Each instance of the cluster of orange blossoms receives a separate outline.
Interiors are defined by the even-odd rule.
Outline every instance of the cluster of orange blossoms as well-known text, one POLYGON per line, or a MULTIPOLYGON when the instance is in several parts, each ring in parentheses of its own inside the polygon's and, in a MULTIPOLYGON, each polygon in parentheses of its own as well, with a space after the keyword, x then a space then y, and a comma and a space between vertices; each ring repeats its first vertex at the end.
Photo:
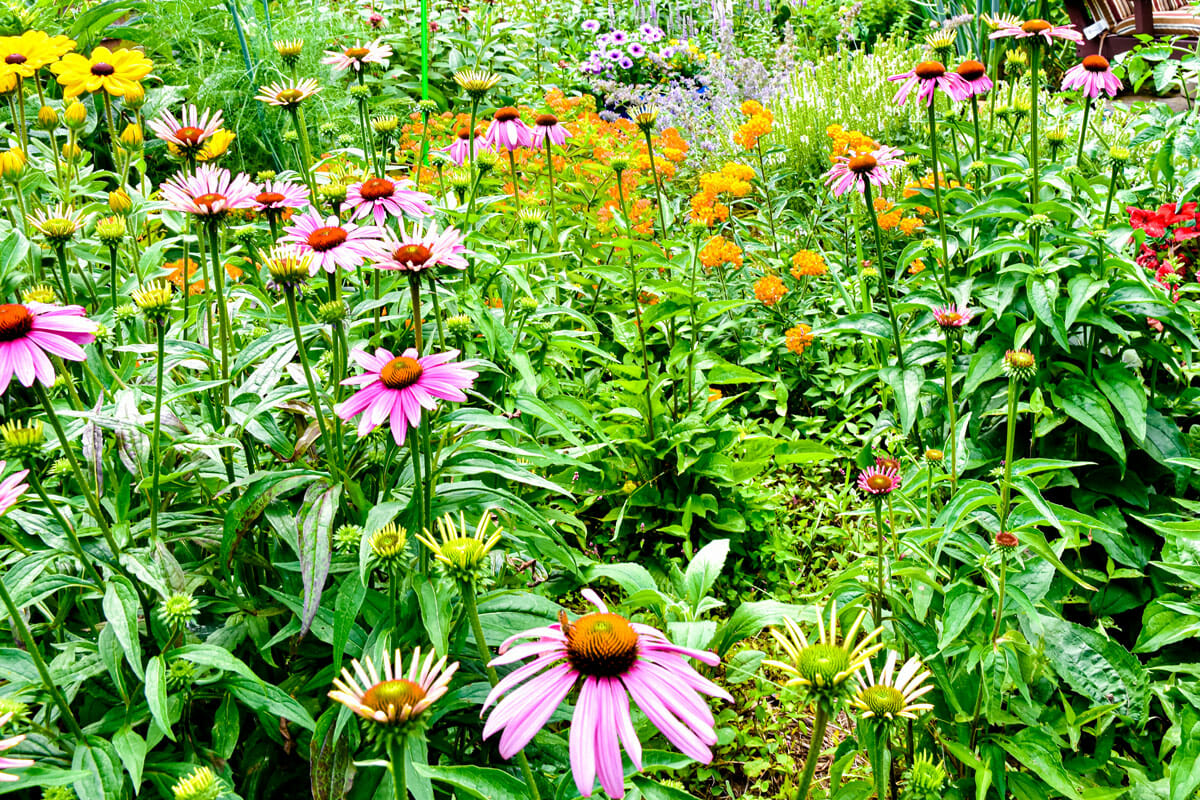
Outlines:
MULTIPOLYGON (((904 210, 895 207, 894 203, 882 197, 878 197, 873 201, 880 229, 887 231, 897 230, 906 236, 913 236, 923 229, 923 222, 919 217, 928 216, 932 211, 925 207, 916 207, 916 216, 904 216, 904 210)), ((880 147, 876 141, 860 131, 854 130, 847 131, 840 125, 829 125, 825 131, 831 140, 830 158, 831 162, 848 155, 852 157, 872 152, 880 147)), ((906 188, 904 197, 911 197, 920 186, 932 188, 932 177, 925 179, 929 183, 910 183, 906 188)))
POLYGON ((722 236, 718 235, 711 238, 701 249, 698 255, 701 264, 710 269, 716 268, 726 264, 730 264, 736 267, 741 267, 743 263, 743 256, 741 248, 731 241, 726 239, 722 236))
POLYGON ((792 276, 799 280, 804 277, 818 277, 828 273, 828 267, 823 257, 818 253, 812 250, 802 249, 794 254, 791 259, 792 266, 791 271, 792 276))
POLYGON ((728 220, 730 211, 727 203, 722 199, 736 199, 748 196, 752 190, 751 181, 755 178, 756 174, 753 168, 737 162, 726 162, 719 171, 700 174, 699 182, 700 190, 691 200, 691 220, 710 227, 715 223, 728 220))
POLYGON ((734 137, 734 142, 746 150, 754 150, 758 146, 760 138, 771 132, 773 124, 773 114, 762 106, 757 100, 747 100, 741 105, 740 110, 747 119, 739 128, 734 137))
POLYGON ((755 297, 766 306, 774 306, 781 300, 788 290, 780 276, 773 274, 768 274, 757 280, 754 285, 755 297))
MULTIPOLYGON (((881 230, 898 230, 906 236, 911 236, 922 229, 923 223, 919 216, 905 217, 902 209, 896 208, 892 202, 884 198, 875 198, 873 204, 877 213, 877 220, 881 230)), ((920 213, 920 209, 916 210, 920 213)))
POLYGON ((873 152, 879 148, 878 143, 868 136, 857 130, 847 131, 840 125, 831 125, 826 128, 826 133, 832 139, 830 157, 831 162, 836 161, 839 157, 847 155, 855 156, 873 152))
MULTIPOLYGON (((923 189, 932 191, 934 184, 934 177, 931 172, 918 180, 908 182, 904 187, 903 195, 906 199, 915 196, 923 189)), ((957 180, 947 179, 944 175, 939 178, 938 183, 943 190, 956 188, 961 185, 957 180)), ((928 216, 934 212, 931 208, 924 206, 916 206, 915 211, 922 216, 928 216)))
MULTIPOLYGON (((182 293, 185 280, 189 280, 188 290, 191 295, 197 295, 203 293, 205 289, 205 280, 190 281, 195 275, 200 266, 193 260, 189 258, 186 261, 186 279, 185 275, 185 260, 181 259, 165 263, 162 267, 170 272, 164 278, 182 293)), ((230 263, 225 263, 224 268, 229 278, 236 281, 242 277, 244 271, 230 263)))
POLYGON ((801 355, 806 347, 810 346, 814 340, 811 327, 806 324, 801 323, 785 331, 785 336, 786 346, 789 351, 797 355, 801 355))

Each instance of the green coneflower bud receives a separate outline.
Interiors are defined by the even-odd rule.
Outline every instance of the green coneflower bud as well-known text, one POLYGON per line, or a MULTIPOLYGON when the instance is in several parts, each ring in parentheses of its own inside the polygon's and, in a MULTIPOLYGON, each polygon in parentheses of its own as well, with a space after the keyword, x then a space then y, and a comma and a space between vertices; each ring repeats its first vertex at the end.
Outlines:
POLYGON ((436 101, 429 99, 418 101, 416 105, 418 112, 424 115, 436 113, 440 109, 439 105, 436 101))
POLYGON ((1029 64, 1028 54, 1024 48, 1015 48, 1005 51, 1005 67, 1014 71, 1021 72, 1028 68, 1029 64))
POLYGON ((66 457, 59 458, 52 462, 47 472, 48 476, 60 479, 68 475, 72 474, 73 470, 71 466, 70 462, 66 457))
POLYGON ((0 717, 7 715, 11 715, 11 722, 19 724, 28 722, 28 705, 25 703, 10 697, 2 697, 0 700, 0 717))
POLYGON ((475 165, 481 175, 491 171, 498 165, 499 157, 494 151, 488 150, 477 150, 475 154, 475 165))
POLYGON ((111 331, 102 323, 97 323, 94 334, 98 343, 101 345, 107 345, 111 338, 111 331))
POLYGON ((6 457, 24 462, 37 456, 41 453, 45 440, 43 423, 36 420, 24 423, 15 419, 0 425, 0 437, 6 457))
POLYGON ((1003 367, 1006 374, 1012 377, 1024 380, 1031 379, 1036 372, 1036 359, 1029 350, 1008 350, 1005 355, 1003 367))
POLYGON ((350 87, 348 91, 349 96, 357 101, 362 102, 370 98, 372 94, 372 90, 370 86, 365 84, 355 84, 350 87))
POLYGON ((1068 137, 1068 130, 1063 126, 1057 126, 1047 130, 1045 136, 1048 142, 1052 144, 1060 145, 1066 141, 1068 137))
POLYGON ((345 200, 347 192, 347 187, 338 181, 320 186, 318 192, 329 205, 340 204, 345 200))
POLYGON ((39 284, 22 291, 21 298, 21 303, 34 303, 53 304, 57 302, 57 297, 53 288, 46 284, 39 284))
POLYGON ((518 214, 518 223, 525 229, 526 233, 531 233, 536 230, 543 224, 546 219, 546 211, 539 207, 526 205, 522 207, 518 214))
POLYGON ((399 566, 404 558, 404 553, 407 543, 407 530, 390 522, 379 530, 372 534, 369 542, 372 555, 381 567, 389 569, 399 566))
POLYGON ((258 230, 252 226, 247 225, 236 228, 233 232, 234 237, 242 245, 248 247, 252 245, 257 241, 258 235, 258 230))
POLYGON ((457 191, 464 192, 470 188, 472 181, 471 175, 464 170, 457 169, 449 173, 448 177, 448 181, 451 187, 457 191))
POLYGON ((453 74, 454 81, 474 100, 478 101, 500 82, 500 76, 487 70, 477 69, 460 69, 453 74))
POLYGON ((111 212, 116 215, 125 216, 129 214, 133 208, 132 200, 126 191, 122 189, 118 189, 108 193, 108 205, 111 212))
POLYGON ((399 126, 399 120, 397 116, 393 115, 375 116, 371 122, 373 131, 378 135, 389 135, 395 132, 399 126))
POLYGON ((268 273, 272 281, 281 288, 288 288, 297 286, 306 282, 310 276, 311 257, 290 246, 278 246, 271 251, 266 263, 268 273))
POLYGON ((943 793, 943 789, 947 776, 946 771, 941 763, 934 763, 931 757, 924 753, 919 753, 913 760, 912 766, 903 775, 904 788, 900 796, 902 800, 941 800, 943 793))
POLYGON ((39 130, 46 131, 53 131, 60 125, 60 116, 57 110, 51 106, 44 105, 39 108, 36 125, 39 130))
POLYGON ((88 114, 87 107, 77 101, 73 101, 66 106, 64 114, 64 121, 67 127, 72 130, 77 132, 82 130, 87 125, 88 114))
POLYGON ((99 220, 96 225, 95 232, 100 242, 110 248, 118 247, 125 235, 127 230, 125 220, 119 216, 110 216, 99 220))
POLYGON ((650 105, 642 105, 635 108, 631 118, 642 133, 647 133, 653 130, 658 114, 657 109, 650 105))
POLYGON ((528 313, 535 311, 539 305, 536 299, 532 298, 533 297, 522 296, 516 303, 518 310, 528 313))
POLYGON ((356 144, 359 138, 353 133, 346 132, 338 135, 336 139, 336 143, 343 148, 347 148, 356 144))
POLYGON ((363 529, 359 525, 344 524, 335 531, 333 538, 334 548, 340 551, 356 549, 360 544, 363 533, 363 529))
POLYGON ((184 627, 193 620, 197 613, 198 603, 191 594, 174 593, 165 598, 159 608, 160 615, 167 626, 173 629, 179 629, 184 627))
POLYGON ((1021 94, 1015 97, 1012 104, 1012 111, 1015 116, 1022 118, 1028 116, 1031 111, 1031 102, 1029 96, 1021 94))
POLYGON ((138 309, 136 305, 132 303, 125 303, 120 305, 114 310, 115 320, 120 323, 128 322, 134 319, 138 316, 138 309))
POLYGON ((458 336, 463 336, 471 332, 473 328, 473 320, 467 315, 455 315, 446 319, 447 328, 451 334, 458 336))
POLYGON ((866 266, 861 269, 860 274, 866 280, 873 281, 879 278, 880 274, 879 270, 872 266, 866 266))
POLYGON ((501 534, 499 530, 489 532, 492 522, 492 515, 488 511, 481 518, 473 535, 468 531, 464 517, 460 514, 457 523, 452 515, 446 515, 436 521, 437 538, 428 529, 417 539, 431 551, 448 575, 456 580, 474 583, 482 577, 489 562, 489 553, 501 540, 501 534))
POLYGON ((1122 164, 1128 161, 1130 157, 1130 152, 1128 148, 1123 146, 1112 146, 1109 150, 1108 154, 1111 161, 1117 164, 1122 164))
POLYGON ((168 666, 166 678, 168 688, 174 691, 184 690, 191 686, 195 680, 196 670, 192 663, 183 659, 173 659, 168 666))
POLYGON ((256 181, 260 183, 273 180, 277 177, 277 173, 272 170, 261 170, 256 173, 256 181))
POLYGON ((42 800, 77 800, 77 796, 73 788, 69 786, 52 786, 42 788, 42 800))
POLYGON ((209 767, 205 766, 197 769, 174 785, 172 789, 174 800, 215 800, 221 794, 221 787, 214 772, 209 767))
POLYGON ((273 44, 276 51, 284 65, 290 68, 295 67, 299 62, 302 52, 304 43, 303 39, 297 39, 293 40, 287 40, 275 41, 273 44))
POLYGON ((172 303, 172 286, 164 281, 152 281, 135 290, 130 294, 134 302, 145 316, 152 321, 159 322, 169 315, 172 303))
POLYGON ((609 165, 612 170, 619 175, 628 170, 630 164, 630 160, 627 156, 620 154, 615 154, 609 158, 609 165))
POLYGON ((981 161, 974 161, 968 165, 967 170, 968 174, 975 180, 978 180, 989 175, 989 166, 985 163, 981 161))
POLYGON ((296 130, 289 128, 281 133, 281 141, 287 144, 297 144, 299 141, 299 135, 296 130))
POLYGON ((338 124, 332 121, 328 121, 321 123, 318 127, 318 131, 322 137, 329 138, 333 138, 337 136, 339 129, 338 124))
POLYGON ((1029 217, 1026 223, 1028 227, 1043 230, 1049 228, 1053 223, 1051 219, 1046 215, 1042 214, 1034 214, 1029 217))
POLYGON ((317 310, 317 316, 324 324, 333 324, 341 321, 345 319, 349 316, 349 309, 345 302, 338 300, 332 300, 322 303, 317 310))

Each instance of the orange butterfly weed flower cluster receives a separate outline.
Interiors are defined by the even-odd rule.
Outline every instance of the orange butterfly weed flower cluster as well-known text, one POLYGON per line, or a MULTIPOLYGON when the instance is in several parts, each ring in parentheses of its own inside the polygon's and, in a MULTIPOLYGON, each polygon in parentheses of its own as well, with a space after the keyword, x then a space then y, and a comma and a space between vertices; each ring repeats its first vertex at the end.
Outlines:
POLYGON ((709 269, 715 268, 725 264, 730 264, 737 267, 741 267, 743 263, 743 256, 741 248, 731 241, 727 240, 722 236, 718 235, 711 238, 701 249, 698 255, 702 265, 709 269))
POLYGON ((857 130, 846 131, 841 125, 831 125, 826 128, 826 133, 831 139, 830 161, 832 162, 845 155, 861 155, 879 149, 879 145, 870 137, 857 130))
POLYGON ((788 350, 797 355, 801 355, 805 349, 813 343, 814 339, 811 327, 806 324, 801 323, 785 331, 785 343, 788 350))
POLYGON ((769 274, 755 281, 754 290, 756 298, 766 306, 774 306, 781 300, 788 290, 779 276, 774 274, 769 274))
POLYGON ((892 202, 884 198, 875 198, 873 202, 880 228, 885 231, 898 230, 907 236, 911 236, 923 228, 923 221, 918 217, 906 217, 903 210, 894 206, 892 202))
POLYGON ((759 144, 760 138, 771 132, 773 125, 773 114, 765 108, 757 100, 747 100, 741 105, 740 110, 747 119, 739 128, 734 137, 734 142, 746 150, 754 150, 759 144))
POLYGON ((691 220, 711 227, 714 223, 726 221, 729 217, 729 208, 727 203, 721 202, 722 198, 735 199, 748 196, 752 189, 751 182, 757 175, 752 167, 736 162, 726 162, 719 171, 700 174, 699 182, 700 190, 691 200, 691 220))
MULTIPOLYGON (((203 293, 205 289, 205 280, 190 281, 200 267, 194 260, 187 258, 186 263, 186 279, 185 275, 185 263, 183 258, 163 264, 163 268, 170 271, 164 278, 179 291, 183 291, 185 280, 189 280, 188 287, 189 294, 196 295, 203 293)), ((228 276, 235 281, 241 278, 243 271, 232 264, 226 263, 224 268, 228 276)))
MULTIPOLYGON (((934 186, 934 177, 932 173, 928 173, 920 179, 906 183, 902 196, 907 199, 917 195, 923 189, 932 190, 934 186)), ((956 188, 964 185, 955 180, 942 175, 937 182, 943 190, 956 188)), ((921 216, 930 216, 934 211, 928 206, 916 206, 915 211, 921 216)), ((969 184, 964 187, 970 189, 969 184)))
POLYGON ((791 259, 792 266, 791 275, 797 279, 804 277, 816 277, 824 275, 828 272, 828 267, 822 255, 812 250, 803 249, 795 253, 791 259))

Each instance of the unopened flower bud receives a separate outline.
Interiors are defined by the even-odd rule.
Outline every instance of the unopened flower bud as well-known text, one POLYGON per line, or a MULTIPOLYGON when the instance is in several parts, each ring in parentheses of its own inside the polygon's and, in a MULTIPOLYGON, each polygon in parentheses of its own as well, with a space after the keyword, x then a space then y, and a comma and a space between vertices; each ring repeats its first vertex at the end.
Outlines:
POLYGON ((23 463, 39 455, 43 448, 45 440, 43 423, 39 421, 32 421, 27 424, 15 419, 0 425, 0 438, 5 456, 23 463))
POLYGON ((128 87, 122 99, 126 108, 136 112, 142 108, 145 104, 146 100, 145 90, 140 83, 134 83, 128 87))
POLYGON ((172 303, 172 290, 171 285, 163 281, 151 281, 131 293, 132 298, 140 310, 145 314, 147 318, 157 322, 165 318, 169 315, 172 303))
POLYGON ((379 135, 388 135, 394 133, 399 126, 399 119, 394 115, 375 116, 371 121, 372 127, 375 133, 379 135))
POLYGON ((121 216, 126 216, 132 211, 133 207, 132 199, 124 189, 118 189, 108 193, 108 204, 110 211, 114 214, 121 216))
POLYGON ((87 124, 88 112, 86 107, 81 102, 75 101, 67 105, 64 114, 64 120, 67 127, 72 130, 79 131, 83 129, 87 124))
POLYGON ((38 129, 44 131, 51 131, 56 129, 60 123, 60 116, 57 110, 51 106, 44 105, 39 108, 36 125, 38 129))
POLYGON ((324 324, 334 324, 347 318, 349 314, 349 310, 346 304, 340 300, 331 300, 321 304, 317 310, 317 316, 324 324))
POLYGON ((1002 531, 996 534, 993 543, 996 549, 1003 551, 1011 551, 1019 546, 1019 539, 1015 534, 1009 531, 1002 531))
POLYGON ((473 328, 473 320, 467 315, 455 315, 447 318, 446 323, 447 327, 451 334, 458 336, 463 336, 471 332, 473 328))
POLYGON ((140 125, 133 123, 129 123, 121 133, 119 138, 121 143, 131 150, 134 151, 141 149, 144 144, 144 134, 140 125))
POLYGON ((121 216, 110 216, 102 219, 97 222, 95 230, 98 240, 107 247, 114 248, 121 242, 126 232, 126 222, 121 216))
POLYGON ((1036 373, 1036 359, 1030 351, 1022 349, 1007 351, 1004 358, 1004 371, 1011 377, 1028 380, 1036 373))
POLYGON ((1109 149, 1108 154, 1111 161, 1118 164, 1122 164, 1128 161, 1130 157, 1130 152, 1128 148, 1123 146, 1114 146, 1109 149))

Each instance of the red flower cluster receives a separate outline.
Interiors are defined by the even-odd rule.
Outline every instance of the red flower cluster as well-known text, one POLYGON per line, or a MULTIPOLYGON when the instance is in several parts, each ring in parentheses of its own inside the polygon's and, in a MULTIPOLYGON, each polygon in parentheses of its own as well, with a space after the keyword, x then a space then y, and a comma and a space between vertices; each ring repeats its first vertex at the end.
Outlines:
POLYGON ((1178 301, 1178 287, 1188 274, 1198 274, 1193 266, 1200 252, 1200 215, 1197 211, 1198 203, 1190 202, 1179 206, 1175 204, 1165 204, 1155 210, 1128 208, 1131 226, 1146 233, 1136 262, 1154 274, 1157 282, 1172 293, 1173 299, 1178 301))

